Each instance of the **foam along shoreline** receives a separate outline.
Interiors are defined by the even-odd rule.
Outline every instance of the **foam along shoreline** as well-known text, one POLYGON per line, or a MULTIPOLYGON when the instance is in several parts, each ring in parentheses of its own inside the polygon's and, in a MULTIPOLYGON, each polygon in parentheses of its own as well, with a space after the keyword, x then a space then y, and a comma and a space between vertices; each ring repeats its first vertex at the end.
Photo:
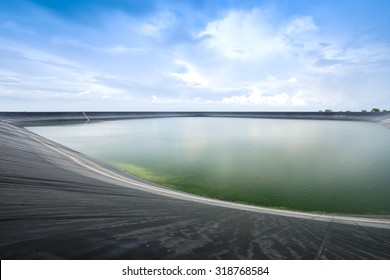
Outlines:
MULTIPOLYGON (((90 158, 21 128, 2 121, 0 122, 1 166, 2 211, 0 217, 3 224, 0 235, 1 258, 170 258, 242 258, 246 259, 259 258, 287 259, 316 258, 361 258, 390 259, 390 217, 361 217, 334 215, 326 215, 270 209, 215 200, 164 188, 118 171, 108 166, 104 166, 90 158), (74 233, 73 241, 80 246, 70 251, 63 246, 67 239, 61 231, 74 233), (86 244, 89 238, 101 240, 101 246, 86 244), (102 229, 106 234, 103 238, 93 227, 102 229), (43 252, 33 247, 44 247, 43 252), (271 239, 275 244, 268 248, 271 239), (351 250, 351 244, 356 244, 356 248, 351 250), (26 221, 31 227, 26 230, 26 221)), ((35 119, 29 115, 28 122, 41 122, 42 118, 35 119)), ((18 119, 14 117, 6 121, 16 124, 18 119)), ((27 118, 22 117, 20 124, 26 123, 27 118)), ((86 113, 89 119, 95 119, 86 113)))

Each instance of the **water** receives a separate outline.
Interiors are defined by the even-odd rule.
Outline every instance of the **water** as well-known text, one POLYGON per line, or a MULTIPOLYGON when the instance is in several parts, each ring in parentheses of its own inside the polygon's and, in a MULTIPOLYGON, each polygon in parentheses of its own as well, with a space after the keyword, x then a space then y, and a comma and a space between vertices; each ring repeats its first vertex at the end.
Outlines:
POLYGON ((317 212, 364 214, 390 214, 390 130, 379 125, 361 122, 300 120, 253 119, 233 118, 162 118, 160 119, 143 119, 97 122, 78 124, 28 127, 34 132, 140 177, 176 189, 214 198, 268 207, 317 212))

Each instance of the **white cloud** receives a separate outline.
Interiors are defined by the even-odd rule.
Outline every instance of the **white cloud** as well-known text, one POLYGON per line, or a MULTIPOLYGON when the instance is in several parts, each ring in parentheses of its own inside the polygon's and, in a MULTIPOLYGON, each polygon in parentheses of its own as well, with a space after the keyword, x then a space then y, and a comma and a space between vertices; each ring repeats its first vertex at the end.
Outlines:
POLYGON ((210 22, 206 27, 198 36, 204 39, 205 44, 210 48, 230 59, 255 59, 286 52, 286 47, 282 39, 277 35, 274 27, 268 23, 265 13, 259 9, 254 9, 248 13, 244 11, 232 11, 224 18, 210 22))
POLYGON ((164 31, 165 31, 170 27, 174 25, 176 21, 175 15, 172 13, 167 11, 163 11, 158 14, 159 15, 154 16, 147 21, 147 22, 142 24, 140 28, 141 33, 146 36, 158 39, 161 39, 164 31))
POLYGON ((318 27, 311 16, 303 16, 301 17, 295 18, 289 22, 287 26, 286 27, 285 32, 290 35, 295 35, 309 31, 314 31, 318 29, 318 27))
POLYGON ((177 62, 176 60, 176 65, 183 67, 181 72, 175 72, 171 74, 171 76, 181 81, 186 83, 190 86, 199 87, 203 87, 208 86, 209 82, 206 78, 202 76, 194 66, 187 62, 178 60, 177 62))
POLYGON ((206 102, 200 98, 201 97, 187 98, 177 98, 159 97, 153 94, 151 101, 153 102, 151 103, 164 104, 200 104, 206 102))
POLYGON ((288 83, 290 83, 292 85, 296 84, 298 81, 296 77, 290 77, 292 78, 288 79, 288 83))
POLYGON ((142 48, 136 47, 129 47, 122 44, 114 45, 99 46, 93 45, 74 39, 69 38, 62 36, 56 36, 51 40, 53 44, 60 45, 71 46, 88 50, 96 52, 104 52, 114 54, 139 53, 142 52, 146 51, 142 48))
POLYGON ((101 98, 108 99, 106 98, 115 99, 129 97, 129 95, 124 93, 122 89, 106 85, 97 79, 81 73, 70 76, 63 76, 60 78, 55 76, 37 75, 33 76, 2 70, 0 68, 0 86, 2 89, 0 92, 0 96, 9 97, 31 99, 55 99, 78 100, 87 99, 93 102, 101 98))
POLYGON ((308 105, 309 105, 308 102, 307 98, 305 98, 305 96, 302 92, 298 92, 298 93, 291 97, 292 106, 297 107, 304 107, 308 105))
POLYGON ((283 92, 278 94, 272 95, 265 95, 260 88, 254 87, 256 88, 251 89, 250 93, 246 95, 235 96, 227 97, 223 98, 221 102, 229 104, 248 105, 263 105, 280 106, 284 106, 289 104, 290 97, 287 93, 283 92))
POLYGON ((56 55, 50 52, 29 47, 10 42, 4 41, 3 47, 0 51, 0 85, 1 88, 0 96, 9 97, 42 100, 48 99, 69 100, 75 100, 88 99, 93 102, 99 99, 104 99, 111 98, 115 99, 119 97, 128 98, 129 95, 120 88, 115 86, 106 84, 105 80, 100 78, 104 75, 89 68, 77 62, 56 55), (13 56, 4 58, 4 53, 12 51, 13 56))
POLYGON ((116 45, 116 46, 101 48, 102 51, 105 51, 116 54, 132 53, 136 53, 142 52, 146 51, 142 48, 132 47, 128 47, 121 45, 116 45))

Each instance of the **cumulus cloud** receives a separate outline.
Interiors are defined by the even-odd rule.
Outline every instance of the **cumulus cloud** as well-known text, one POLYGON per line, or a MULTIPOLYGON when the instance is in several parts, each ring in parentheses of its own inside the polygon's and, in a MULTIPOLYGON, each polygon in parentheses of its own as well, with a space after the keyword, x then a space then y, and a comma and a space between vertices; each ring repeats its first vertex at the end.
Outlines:
POLYGON ((272 107, 289 107, 287 108, 303 107, 309 104, 305 97, 301 92, 292 93, 282 92, 274 94, 267 94, 265 91, 258 87, 254 87, 249 90, 249 93, 240 95, 235 95, 228 97, 224 97, 220 102, 224 104, 249 105, 262 105, 261 108, 272 107))
POLYGON ((259 9, 254 9, 250 12, 242 11, 230 11, 227 16, 221 19, 208 23, 206 27, 199 35, 207 46, 229 59, 254 59, 264 57, 268 55, 279 54, 285 51, 285 45, 283 41, 275 32, 275 28, 267 22, 267 18, 264 12, 259 9))
POLYGON ((282 106, 286 105, 289 99, 290 98, 288 94, 284 92, 279 94, 267 96, 258 88, 255 88, 251 90, 251 91, 248 95, 244 95, 236 96, 226 97, 222 99, 222 103, 246 105, 260 105, 258 104, 267 105, 275 105, 282 106))
POLYGON ((189 85, 190 86, 199 87, 203 87, 207 86, 209 82, 208 81, 204 76, 202 76, 194 66, 187 62, 178 60, 175 64, 181 66, 181 71, 172 73, 171 76, 189 85))

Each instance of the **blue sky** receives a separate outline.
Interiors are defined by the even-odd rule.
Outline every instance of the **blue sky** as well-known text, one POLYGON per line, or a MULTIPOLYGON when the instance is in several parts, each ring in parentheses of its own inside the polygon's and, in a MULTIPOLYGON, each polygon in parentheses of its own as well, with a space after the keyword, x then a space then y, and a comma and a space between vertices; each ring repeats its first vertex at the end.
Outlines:
POLYGON ((169 110, 250 110, 273 111, 316 111, 324 109, 360 111, 373 108, 390 109, 390 1, 384 0, 305 1, 301 0, 236 1, 232 0, 145 1, 137 0, 54 0, 50 1, 36 0, 27 1, 1 0, 0 5, 0 111, 14 111, 169 110))

